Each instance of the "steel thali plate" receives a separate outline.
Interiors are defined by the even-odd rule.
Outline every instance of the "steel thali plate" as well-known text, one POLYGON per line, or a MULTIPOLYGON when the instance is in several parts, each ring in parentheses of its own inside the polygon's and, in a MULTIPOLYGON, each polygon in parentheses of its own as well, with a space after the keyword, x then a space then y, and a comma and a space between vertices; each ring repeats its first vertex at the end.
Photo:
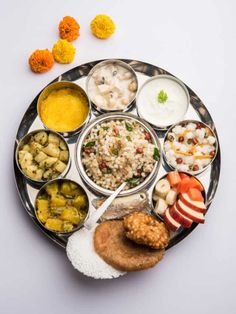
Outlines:
MULTIPOLYGON (((54 233, 47 230, 39 223, 34 213, 34 205, 35 199, 38 189, 30 185, 18 169, 14 158, 14 171, 15 179, 18 191, 25 210, 32 220, 39 228, 44 233, 55 243, 64 248, 66 247, 67 241, 67 236, 54 233)), ((211 165, 198 176, 205 188, 207 196, 207 207, 209 208, 216 192, 219 180, 221 163, 220 150, 219 144, 217 156, 211 165)), ((37 102, 40 92, 31 103, 26 111, 20 124, 17 132, 14 151, 14 156, 17 144, 22 137, 29 132, 44 127, 37 114, 37 102)), ((200 120, 210 126, 217 136, 217 132, 213 121, 209 112, 198 96, 185 83, 190 95, 190 106, 184 119, 193 119, 200 120)), ((171 74, 165 70, 157 66, 140 61, 127 59, 120 59, 130 65, 136 73, 138 78, 139 87, 150 77, 161 74, 171 74)), ((86 77, 94 65, 103 60, 98 60, 78 66, 68 71, 56 78, 53 82, 64 80, 74 82, 85 88, 86 77)), ((83 186, 88 194, 90 201, 98 197, 90 191, 86 186, 80 176, 76 167, 74 158, 76 142, 79 135, 67 139, 69 146, 71 158, 71 166, 69 171, 65 177, 76 181, 83 186)), ((182 240, 196 228, 197 224, 193 223, 190 229, 182 229, 173 236, 169 244, 168 249, 175 245, 182 240)), ((148 194, 151 202, 151 196, 153 188, 158 179, 164 175, 169 170, 167 166, 163 161, 161 166, 155 179, 149 187, 148 194)), ((156 131, 162 145, 165 133, 164 131, 156 131)), ((92 111, 91 120, 99 115, 97 111, 92 111)), ((131 108, 130 113, 137 115, 135 106, 131 108)))

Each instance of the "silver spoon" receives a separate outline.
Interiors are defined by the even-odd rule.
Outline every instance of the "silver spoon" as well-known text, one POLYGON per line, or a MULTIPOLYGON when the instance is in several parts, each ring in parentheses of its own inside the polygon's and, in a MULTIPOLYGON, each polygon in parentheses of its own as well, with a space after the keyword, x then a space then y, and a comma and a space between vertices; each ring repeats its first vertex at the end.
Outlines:
POLYGON ((126 182, 124 182, 111 194, 109 198, 107 198, 105 202, 94 212, 84 224, 84 227, 89 230, 93 228, 96 224, 99 219, 103 214, 112 202, 124 188, 126 184, 126 182))

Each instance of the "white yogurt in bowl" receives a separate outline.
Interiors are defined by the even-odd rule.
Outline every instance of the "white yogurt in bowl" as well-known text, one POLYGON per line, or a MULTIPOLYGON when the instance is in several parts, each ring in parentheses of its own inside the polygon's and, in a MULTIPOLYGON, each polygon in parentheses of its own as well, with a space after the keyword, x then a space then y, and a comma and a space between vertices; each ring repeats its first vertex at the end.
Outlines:
POLYGON ((157 128, 165 128, 182 120, 186 113, 188 109, 190 98, 188 91, 184 84, 176 78, 169 75, 158 75, 147 80, 142 86, 138 94, 136 103, 139 116, 147 121, 157 128))

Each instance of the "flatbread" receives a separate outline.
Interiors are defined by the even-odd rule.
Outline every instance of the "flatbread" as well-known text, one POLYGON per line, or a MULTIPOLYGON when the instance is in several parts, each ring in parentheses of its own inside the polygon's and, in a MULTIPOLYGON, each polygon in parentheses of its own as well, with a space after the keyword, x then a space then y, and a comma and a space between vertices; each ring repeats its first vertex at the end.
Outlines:
POLYGON ((126 238, 125 234, 125 230, 123 225, 123 221, 112 220, 110 221, 106 221, 97 226, 94 235, 94 246, 95 250, 100 257, 106 262, 113 267, 121 271, 137 271, 147 269, 152 267, 158 263, 162 259, 164 255, 164 250, 156 250, 137 244, 126 238))

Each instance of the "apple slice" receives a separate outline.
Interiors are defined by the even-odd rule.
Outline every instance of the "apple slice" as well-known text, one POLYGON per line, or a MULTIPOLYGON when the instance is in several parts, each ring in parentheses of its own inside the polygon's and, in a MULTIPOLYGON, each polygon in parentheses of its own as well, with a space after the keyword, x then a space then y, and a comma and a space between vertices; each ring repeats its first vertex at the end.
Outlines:
POLYGON ((181 225, 180 223, 179 223, 170 215, 169 208, 168 208, 165 213, 164 220, 165 221, 167 226, 170 230, 175 231, 182 226, 181 225))
POLYGON ((204 202, 195 201, 191 200, 191 199, 187 193, 183 193, 179 195, 179 199, 187 206, 196 211, 201 213, 205 213, 207 208, 206 207, 204 203, 204 202))
POLYGON ((195 188, 189 188, 187 192, 191 200, 195 201, 204 202, 204 199, 202 194, 200 190, 199 192, 199 189, 195 188))
POLYGON ((192 224, 193 221, 184 215, 177 209, 176 204, 173 204, 175 205, 170 208, 170 214, 173 219, 174 219, 184 227, 189 228, 192 224))
POLYGON ((205 219, 203 213, 198 212, 192 209, 188 206, 186 205, 179 199, 176 203, 177 209, 184 215, 195 222, 200 223, 204 223, 205 219))

